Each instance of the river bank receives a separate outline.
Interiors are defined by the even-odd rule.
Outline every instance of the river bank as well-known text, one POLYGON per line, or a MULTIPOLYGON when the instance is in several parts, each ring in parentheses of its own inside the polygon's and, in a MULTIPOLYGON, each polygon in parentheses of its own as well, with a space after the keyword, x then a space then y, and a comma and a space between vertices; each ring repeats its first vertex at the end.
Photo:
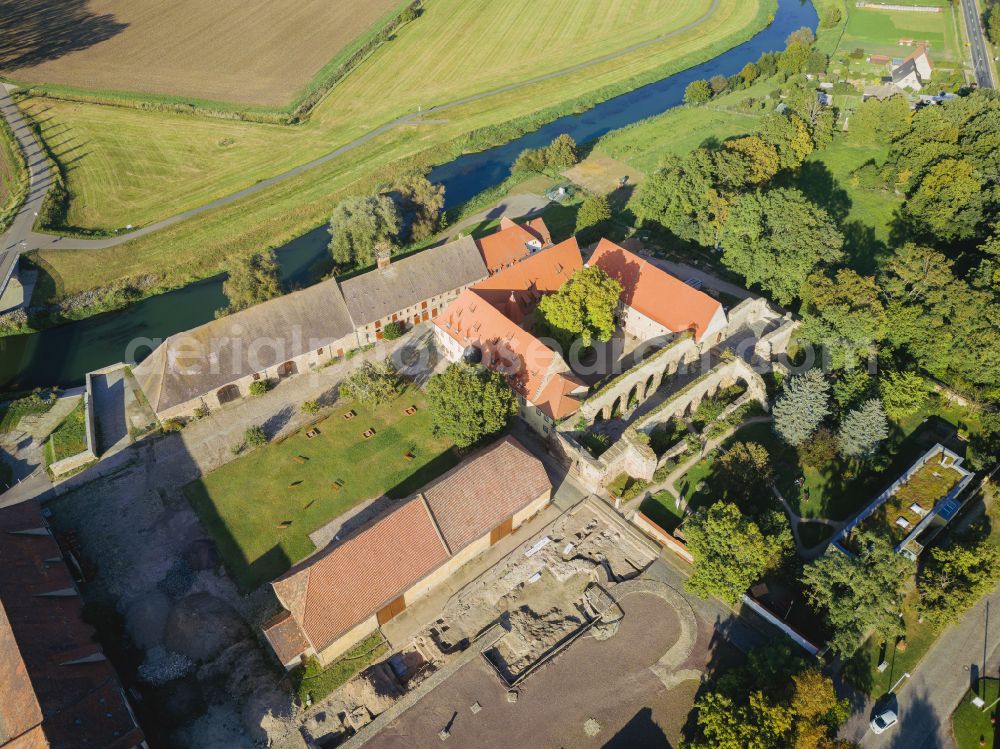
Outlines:
MULTIPOLYGON (((682 102, 684 89, 690 81, 719 74, 731 75, 764 52, 783 48, 785 37, 800 26, 816 27, 817 17, 813 5, 792 0, 780 0, 773 22, 750 39, 702 63, 605 100, 583 111, 555 118, 503 144, 463 155, 431 168, 429 179, 445 185, 448 209, 472 201, 479 194, 504 182, 516 157, 524 148, 536 148, 549 142, 558 134, 568 133, 581 143, 592 141, 609 132, 666 111, 682 102)), ((137 337, 156 340, 207 321, 221 305, 222 274, 139 302, 127 308, 36 333, 0 339, 0 389, 15 389, 56 384, 68 385, 82 378, 86 371, 122 360, 137 337)), ((322 226, 303 233, 288 243, 314 262, 325 253, 328 236, 322 226)), ((287 250, 278 249, 279 260, 287 250)))

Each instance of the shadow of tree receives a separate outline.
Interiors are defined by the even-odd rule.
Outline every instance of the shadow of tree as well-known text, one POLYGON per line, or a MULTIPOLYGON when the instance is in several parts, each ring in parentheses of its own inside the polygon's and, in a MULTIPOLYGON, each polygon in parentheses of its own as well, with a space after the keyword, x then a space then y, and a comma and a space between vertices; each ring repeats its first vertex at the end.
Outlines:
POLYGON ((87 0, 13 0, 3 3, 0 15, 0 70, 11 71, 36 65, 100 43, 122 32, 128 25, 116 21, 112 14, 95 14, 87 9, 87 0))
POLYGON ((610 740, 603 745, 602 749, 630 749, 634 747, 662 747, 670 749, 671 745, 662 729, 652 718, 652 710, 648 707, 643 707, 610 740))

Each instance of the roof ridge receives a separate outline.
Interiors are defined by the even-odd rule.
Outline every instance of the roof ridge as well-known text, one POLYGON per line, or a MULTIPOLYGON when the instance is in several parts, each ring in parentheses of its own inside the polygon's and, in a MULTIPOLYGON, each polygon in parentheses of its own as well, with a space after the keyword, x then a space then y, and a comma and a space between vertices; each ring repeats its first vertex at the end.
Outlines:
POLYGON ((428 502, 423 492, 419 492, 417 496, 420 497, 422 505, 430 518, 432 526, 446 551, 449 557, 453 556, 454 552, 446 540, 440 528, 439 523, 428 502))

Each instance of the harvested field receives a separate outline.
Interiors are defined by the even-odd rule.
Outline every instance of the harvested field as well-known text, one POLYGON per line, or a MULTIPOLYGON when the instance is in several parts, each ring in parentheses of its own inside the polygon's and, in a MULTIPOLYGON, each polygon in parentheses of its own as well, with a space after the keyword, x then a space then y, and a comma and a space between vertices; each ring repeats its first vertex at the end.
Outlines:
POLYGON ((130 91, 266 106, 285 106, 323 66, 376 23, 401 5, 400 0, 303 0, 294 3, 287 0, 178 0, 168 3, 134 2, 127 0, 15 0, 4 7, 3 41, 0 45, 0 74, 23 82, 57 84, 97 90, 130 91))
MULTIPOLYGON (((339 85, 313 110, 307 123, 293 127, 203 119, 186 115, 44 99, 29 99, 22 106, 38 118, 59 159, 73 159, 67 182, 72 199, 67 222, 76 227, 109 229, 143 225, 228 194, 329 151, 400 116, 571 66, 697 22, 697 30, 567 75, 475 101, 448 111, 447 121, 392 130, 323 170, 341 184, 324 183, 322 193, 328 196, 352 178, 351 171, 371 152, 377 161, 363 166, 365 175, 388 163, 449 142, 469 131, 524 116, 655 71, 681 69, 719 53, 751 35, 766 21, 767 1, 720 0, 712 13, 710 0, 616 0, 602 4, 596 18, 571 0, 465 3, 460 0, 430 0, 422 17, 410 24, 339 85)), ((314 227, 330 210, 326 205, 309 219, 314 227)), ((256 249, 273 238, 254 231, 256 249)), ((313 171, 306 181, 319 186, 321 175, 313 171)), ((282 209, 282 225, 296 214, 282 209)), ((253 216, 258 228, 274 224, 253 216)), ((246 228, 248 216, 242 209, 239 225, 246 228)), ((195 255, 212 255, 202 243, 195 255)), ((138 259, 134 246, 123 253, 138 259)), ((187 231, 203 232, 185 221, 187 231)))

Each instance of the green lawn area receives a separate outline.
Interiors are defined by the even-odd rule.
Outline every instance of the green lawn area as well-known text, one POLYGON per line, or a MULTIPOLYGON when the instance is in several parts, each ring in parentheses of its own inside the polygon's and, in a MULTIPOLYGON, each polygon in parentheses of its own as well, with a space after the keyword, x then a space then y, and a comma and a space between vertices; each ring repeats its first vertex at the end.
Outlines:
POLYGON ((798 529, 799 535, 802 542, 805 547, 810 548, 814 547, 827 540, 833 535, 833 528, 823 523, 811 522, 800 522, 798 529))
POLYGON ((674 496, 666 490, 662 490, 645 499, 641 504, 639 509, 645 516, 669 533, 673 531, 684 518, 684 512, 676 507, 674 496))
POLYGON ((998 716, 998 709, 995 704, 992 709, 986 710, 974 706, 971 702, 972 696, 977 695, 983 699, 988 706, 1000 697, 1000 680, 992 678, 981 678, 975 690, 970 690, 951 716, 953 732, 958 749, 979 749, 983 746, 993 749, 995 742, 995 727, 991 722, 991 716, 998 716))
POLYGON ((944 6, 941 13, 928 13, 859 8, 853 3, 848 3, 848 22, 839 46, 840 51, 848 52, 856 48, 863 48, 867 54, 881 54, 893 57, 907 57, 916 47, 899 44, 900 40, 910 39, 916 42, 928 42, 928 53, 933 64, 947 63, 952 65, 960 60, 961 52, 956 46, 955 17, 945 2, 924 2, 919 4, 944 6))
POLYGON ((4 404, 0 406, 0 433, 9 432, 16 428, 22 416, 33 414, 40 414, 48 412, 55 403, 55 398, 51 396, 46 397, 39 394, 32 394, 4 404))
POLYGON ((389 646, 380 631, 375 631, 348 651, 337 660, 324 669, 320 669, 317 665, 297 669, 291 674, 296 692, 300 700, 304 705, 308 696, 314 704, 341 686, 362 670, 376 661, 389 652, 389 646))
MULTIPOLYGON (((876 698, 885 694, 905 672, 911 673, 936 639, 937 634, 929 624, 919 623, 917 610, 918 594, 914 583, 910 582, 911 588, 904 601, 903 612, 906 648, 900 652, 893 642, 885 644, 876 637, 871 637, 844 667, 845 677, 861 690, 876 698), (889 666, 880 674, 877 668, 882 652, 889 666)), ((906 681, 899 689, 905 689, 906 681)))
POLYGON ((78 454, 86 450, 86 414, 82 397, 77 405, 50 436, 47 445, 46 454, 50 464, 78 454))
POLYGON ((321 435, 309 440, 302 431, 279 443, 269 444, 189 484, 184 490, 207 530, 213 536, 230 573, 242 590, 251 590, 283 573, 290 566, 315 550, 308 535, 363 500, 383 495, 404 498, 458 463, 448 440, 433 434, 433 418, 421 393, 412 386, 396 399, 371 411, 350 401, 338 402, 331 415, 316 425, 321 435), (418 406, 416 414, 407 417, 403 410, 411 404, 418 406), (361 434, 371 426, 377 434, 366 441, 361 434), (357 417, 347 420, 343 415, 353 409, 357 417), (411 461, 405 457, 408 451, 415 456, 411 461))

